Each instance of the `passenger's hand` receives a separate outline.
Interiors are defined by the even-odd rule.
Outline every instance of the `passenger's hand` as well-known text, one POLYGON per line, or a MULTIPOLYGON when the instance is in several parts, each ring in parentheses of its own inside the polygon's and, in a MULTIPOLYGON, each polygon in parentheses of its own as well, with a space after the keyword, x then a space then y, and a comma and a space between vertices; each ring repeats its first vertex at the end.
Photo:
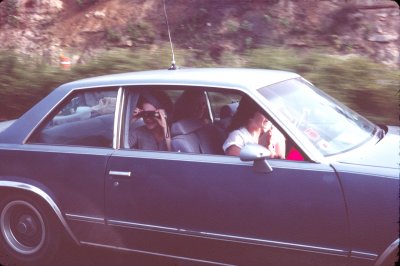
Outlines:
POLYGON ((267 132, 271 131, 271 130, 273 126, 271 122, 267 120, 262 124, 262 129, 263 133, 265 133, 270 134, 267 132))
POLYGON ((139 119, 139 116, 137 116, 141 113, 139 112, 142 112, 142 109, 138 108, 135 108, 132 114, 132 117, 131 122, 134 122, 139 119))

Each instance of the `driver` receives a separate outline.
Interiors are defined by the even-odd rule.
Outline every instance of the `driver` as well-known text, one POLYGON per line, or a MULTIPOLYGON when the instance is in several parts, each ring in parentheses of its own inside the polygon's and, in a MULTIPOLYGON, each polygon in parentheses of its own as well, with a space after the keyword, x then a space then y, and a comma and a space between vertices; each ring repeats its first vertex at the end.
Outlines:
POLYGON ((264 115, 262 110, 248 97, 244 96, 240 102, 237 112, 236 112, 228 129, 231 132, 223 145, 224 154, 230 155, 239 156, 241 149, 248 144, 259 144, 265 146, 271 153, 271 158, 276 158, 285 159, 285 153, 286 145, 284 136, 280 133, 264 115))

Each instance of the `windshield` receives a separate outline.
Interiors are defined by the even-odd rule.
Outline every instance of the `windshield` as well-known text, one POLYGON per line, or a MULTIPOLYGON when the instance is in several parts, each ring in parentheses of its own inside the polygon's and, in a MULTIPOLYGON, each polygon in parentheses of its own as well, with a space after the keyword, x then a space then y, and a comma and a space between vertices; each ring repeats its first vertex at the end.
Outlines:
POLYGON ((291 123, 290 128, 294 127, 298 129, 298 134, 304 134, 310 141, 324 156, 328 156, 344 152, 354 148, 364 143, 373 137, 377 128, 374 124, 327 95, 320 90, 301 78, 297 78, 272 85, 259 89, 259 91, 268 101, 271 105, 271 109, 275 111, 278 116, 283 116, 291 123))

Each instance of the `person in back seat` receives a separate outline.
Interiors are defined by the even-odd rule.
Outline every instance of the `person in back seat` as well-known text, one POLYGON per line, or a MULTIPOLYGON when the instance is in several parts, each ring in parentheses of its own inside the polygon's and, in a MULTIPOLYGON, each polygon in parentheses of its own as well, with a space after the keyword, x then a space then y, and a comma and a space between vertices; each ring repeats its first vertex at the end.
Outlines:
POLYGON ((221 136, 223 136, 223 139, 227 139, 226 138, 230 132, 227 131, 228 128, 237 109, 239 103, 237 102, 232 102, 232 103, 222 106, 220 110, 220 119, 214 122, 214 123, 218 129, 221 136))
POLYGON ((205 94, 203 90, 189 90, 183 92, 177 100, 175 104, 174 115, 174 121, 177 121, 188 118, 197 119, 201 121, 205 124, 211 123, 211 119, 208 111, 207 100, 205 94))
POLYGON ((131 124, 133 124, 137 119, 143 118, 144 126, 134 127, 130 128, 129 141, 129 147, 131 148, 147 150, 156 150, 167 151, 171 150, 171 142, 170 129, 168 123, 168 115, 171 111, 172 107, 172 103, 169 97, 163 91, 155 91, 151 92, 142 93, 139 99, 138 104, 133 113, 131 124))

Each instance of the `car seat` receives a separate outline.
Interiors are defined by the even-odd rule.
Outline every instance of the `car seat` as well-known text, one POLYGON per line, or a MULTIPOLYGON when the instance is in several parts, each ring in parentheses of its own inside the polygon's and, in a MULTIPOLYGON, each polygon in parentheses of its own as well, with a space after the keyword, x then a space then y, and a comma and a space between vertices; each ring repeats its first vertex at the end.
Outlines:
POLYGON ((172 124, 171 129, 171 134, 172 138, 171 145, 172 151, 191 153, 212 154, 223 154, 222 147, 222 139, 221 139, 217 129, 214 125, 210 124, 204 124, 201 120, 189 118, 180 120, 172 124))

